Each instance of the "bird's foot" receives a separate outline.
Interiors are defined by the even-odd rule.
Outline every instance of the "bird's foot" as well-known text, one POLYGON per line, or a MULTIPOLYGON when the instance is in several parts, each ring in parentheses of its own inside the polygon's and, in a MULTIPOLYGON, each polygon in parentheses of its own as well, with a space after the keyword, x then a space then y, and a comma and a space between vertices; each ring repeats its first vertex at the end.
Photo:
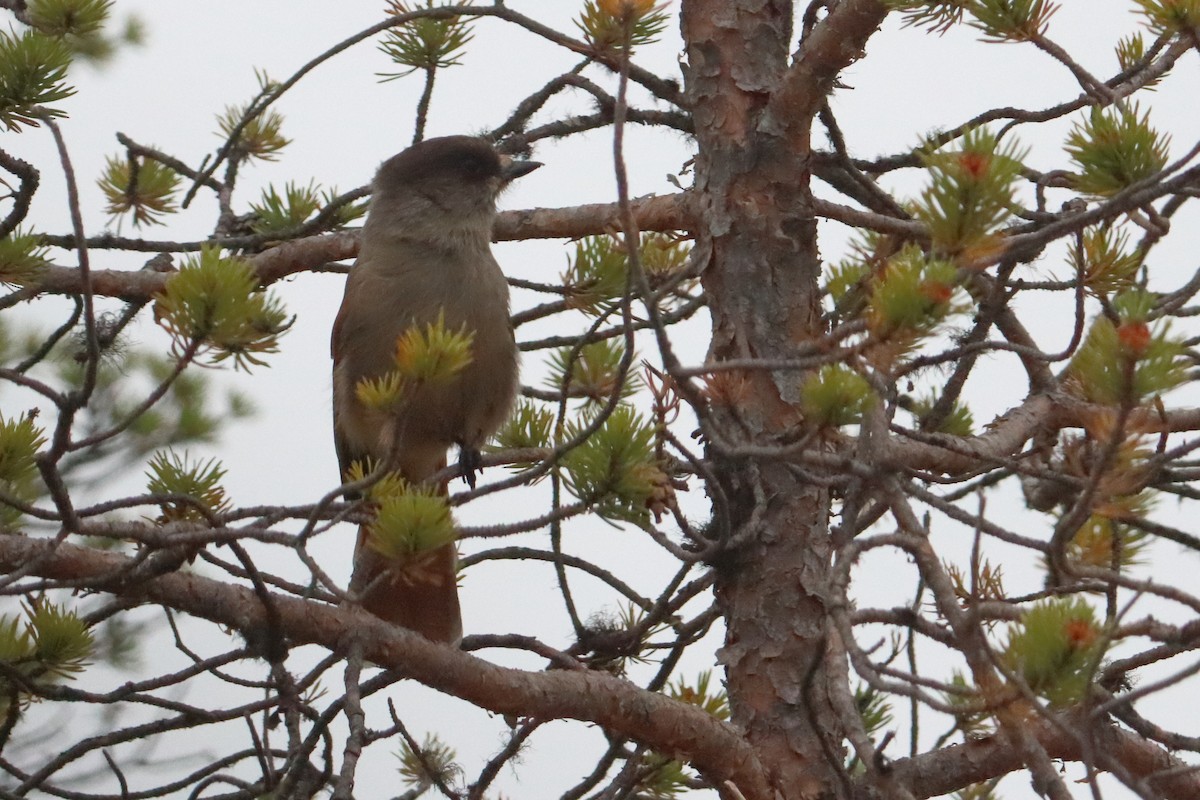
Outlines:
POLYGON ((459 457, 459 475, 473 490, 476 486, 476 475, 482 471, 482 457, 479 449, 460 444, 459 457))

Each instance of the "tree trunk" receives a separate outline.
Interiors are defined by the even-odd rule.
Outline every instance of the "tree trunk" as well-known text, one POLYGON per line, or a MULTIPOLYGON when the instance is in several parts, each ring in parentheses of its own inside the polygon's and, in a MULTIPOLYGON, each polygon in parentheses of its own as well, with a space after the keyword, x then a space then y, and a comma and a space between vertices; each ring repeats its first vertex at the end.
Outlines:
MULTIPOLYGON (((822 487, 802 484, 786 464, 737 456, 740 445, 777 444, 797 427, 800 373, 755 371, 715 373, 710 382, 709 453, 718 464, 725 498, 713 497, 719 516, 729 521, 725 533, 737 543, 718 567, 717 593, 727 621, 727 639, 721 655, 734 720, 758 752, 780 798, 837 797, 842 759, 842 731, 828 695, 824 660, 830 554, 828 531, 830 497, 822 487)), ((787 0, 692 0, 682 4, 682 24, 688 62, 685 72, 699 142, 695 176, 700 218, 695 249, 712 316, 711 360, 788 358, 798 345, 821 333, 818 280, 821 273, 809 173, 811 115, 781 127, 767 105, 787 75, 793 4, 787 0)))

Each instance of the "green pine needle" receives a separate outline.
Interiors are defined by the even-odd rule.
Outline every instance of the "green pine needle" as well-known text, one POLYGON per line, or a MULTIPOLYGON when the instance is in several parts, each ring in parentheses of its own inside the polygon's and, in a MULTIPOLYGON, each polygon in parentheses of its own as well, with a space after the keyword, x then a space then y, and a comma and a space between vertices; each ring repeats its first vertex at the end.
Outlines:
POLYGON ((288 181, 281 196, 272 184, 263 189, 260 203, 250 203, 254 216, 251 226, 256 233, 278 233, 295 229, 301 225, 320 208, 320 188, 312 182, 305 186, 288 181))
POLYGON ((19 35, 0 31, 0 121, 9 131, 18 131, 23 126, 38 126, 36 116, 42 113, 57 117, 65 116, 65 112, 49 106, 76 93, 74 88, 66 85, 65 81, 71 61, 70 49, 60 41, 32 30, 19 35))
POLYGON ((634 796, 646 800, 674 800, 690 793, 695 783, 695 779, 687 773, 682 762, 653 752, 646 752, 641 757, 636 779, 634 796))
MULTIPOLYGON (((16 668, 24 662, 33 658, 35 652, 33 642, 28 629, 18 618, 6 614, 0 616, 0 661, 10 667, 16 668)), ((6 696, 8 692, 0 692, 0 697, 6 696)))
POLYGON ((223 256, 218 248, 205 247, 198 256, 189 258, 180 270, 169 278, 163 290, 155 298, 155 317, 173 338, 173 354, 178 357, 196 342, 201 343, 201 352, 210 352, 214 364, 231 359, 238 370, 266 364, 259 356, 277 352, 279 337, 292 325, 282 306, 273 294, 259 289, 257 277, 248 263, 239 258, 223 256))
MULTIPOLYGON (((629 263, 622 242, 614 236, 590 236, 576 241, 575 253, 562 277, 567 305, 594 316, 608 311, 613 307, 613 301, 624 296, 628 283, 629 263)), ((691 248, 690 242, 660 233, 650 232, 642 235, 639 247, 639 261, 643 270, 653 283, 678 273, 686 266, 691 248)))
POLYGON ((881 274, 872 283, 867 317, 873 331, 880 339, 917 337, 932 332, 941 321, 959 309, 960 303, 956 301, 958 278, 956 267, 948 261, 927 257, 916 244, 910 244, 890 259, 881 274))
MULTIPOLYGON (((32 502, 39 494, 38 468, 35 461, 37 453, 46 443, 42 430, 33 424, 33 417, 26 415, 16 418, 6 418, 0 412, 0 492, 24 503, 32 502)), ((11 530, 21 518, 21 511, 0 501, 0 532, 11 530)))
POLYGON ((439 313, 436 322, 426 325, 423 331, 414 325, 398 338, 394 358, 396 368, 403 377, 416 382, 445 383, 454 378, 472 362, 475 331, 468 329, 465 324, 454 330, 447 329, 443 313, 439 313))
POLYGON ((643 232, 641 236, 639 248, 639 261, 643 270, 652 279, 675 274, 681 271, 687 266, 692 248, 691 242, 670 234, 659 232, 643 232))
POLYGON ((102 30, 113 4, 111 0, 30 0, 27 6, 27 13, 30 25, 45 35, 60 38, 70 37, 80 39, 91 39, 99 36, 102 30))
POLYGON ((1065 555, 1070 564, 1111 570, 1115 563, 1123 570, 1141 565, 1148 543, 1148 535, 1143 531, 1122 523, 1115 517, 1126 513, 1131 517, 1143 517, 1154 501, 1148 492, 1137 495, 1116 498, 1104 504, 1104 514, 1094 512, 1068 542, 1065 555))
POLYGON ((625 400, 643 387, 639 376, 626 371, 623 383, 618 384, 621 379, 620 366, 625 354, 624 342, 618 338, 598 341, 585 345, 577 351, 574 347, 559 348, 551 353, 549 365, 551 372, 545 383, 552 391, 561 392, 568 385, 572 395, 582 394, 589 402, 601 405, 606 404, 615 393, 625 400))
POLYGON ((1024 613, 1020 622, 1010 626, 1008 641, 1001 655, 1010 669, 1023 679, 1030 689, 1057 708, 1077 704, 1085 698, 1097 665, 1102 656, 1104 639, 1101 628, 1096 622, 1093 609, 1080 597, 1047 600, 1034 606, 1024 613))
POLYGON ((1029 41, 1043 36, 1049 19, 1057 9, 1057 5, 1046 0, 884 0, 885 5, 900 12, 906 26, 920 27, 941 35, 967 18, 968 24, 983 32, 985 41, 998 42, 1010 42, 1029 41))
MULTIPOLYGON (((281 134, 284 117, 276 111, 268 109, 256 115, 240 132, 234 148, 235 153, 265 161, 275 161, 280 153, 292 141, 281 134)), ((221 138, 229 139, 250 108, 250 104, 236 106, 227 106, 223 114, 217 117, 221 138)), ((265 76, 260 76, 266 90, 270 85, 265 76)))
POLYGON ((981 128, 969 131, 962 137, 959 149, 922 153, 922 159, 929 172, 930 184, 922 193, 914 208, 915 216, 927 226, 935 252, 965 260, 989 254, 999 247, 999 229, 1012 215, 1015 205, 1014 194, 1026 151, 1014 142, 1000 143, 990 131, 981 128))
POLYGON ((1146 19, 1146 24, 1157 36, 1167 34, 1191 34, 1200 24, 1200 0, 1134 0, 1146 19))
POLYGON ((1000 800, 1000 796, 995 792, 995 780, 987 782, 975 783, 955 792, 952 797, 952 800, 1000 800))
MULTIPOLYGON (((408 483, 396 472, 386 472, 363 493, 368 500, 375 503, 380 503, 389 498, 397 497, 408 490, 408 483)), ((365 463, 357 460, 353 461, 344 476, 344 483, 356 483, 361 481, 376 470, 380 464, 373 459, 367 459, 365 463)))
POLYGON ((360 401, 369 407, 381 410, 395 409, 402 404, 415 386, 426 383, 444 384, 452 380, 472 362, 474 333, 462 325, 457 331, 446 328, 444 313, 439 313, 438 319, 422 328, 415 325, 407 329, 397 340, 394 355, 394 369, 378 377, 361 379, 356 388, 356 395, 360 401))
POLYGON ((848 258, 832 266, 826 282, 826 289, 835 306, 843 316, 853 315, 862 309, 865 298, 861 290, 871 275, 871 268, 869 264, 857 258, 848 258))
POLYGON ((681 676, 667 687, 666 694, 674 699, 700 708, 717 719, 727 722, 731 716, 727 693, 719 687, 709 687, 713 683, 711 670, 705 670, 699 673, 694 684, 686 681, 681 676))
POLYGON ((857 686, 854 693, 855 705, 863 722, 864 729, 872 738, 893 721, 893 716, 887 696, 876 688, 864 683, 857 686))
MULTIPOLYGON (((52 682, 71 679, 88 666, 94 650, 93 636, 85 623, 75 613, 51 604, 39 597, 22 606, 23 618, 0 614, 0 662, 8 669, 23 677, 23 683, 52 682)), ((20 708, 26 706, 34 697, 6 678, 0 678, 0 712, 7 713, 11 710, 9 703, 15 703, 20 708)))
POLYGON ((1069 257, 1076 274, 1081 276, 1085 287, 1093 296, 1106 297, 1112 294, 1132 289, 1138 272, 1144 263, 1142 251, 1128 249, 1129 237, 1127 233, 1105 226, 1086 230, 1070 246, 1069 257))
POLYGON ((1043 36, 1050 16, 1054 14, 1059 6, 1046 0, 972 0, 966 5, 973 18, 968 24, 984 32, 985 40, 995 42, 1017 42, 1034 40, 1043 36))
MULTIPOLYGON (((937 427, 936 432, 965 437, 973 435, 974 431, 974 419, 969 407, 960 402, 956 401, 937 427)), ((914 402, 911 411, 918 420, 923 420, 935 407, 939 399, 936 394, 931 394, 914 402)))
POLYGON ((446 496, 436 487, 409 487, 403 492, 386 494, 379 499, 375 518, 368 526, 368 545, 390 561, 401 564, 412 561, 424 554, 456 540, 457 535, 446 496))
POLYGON ((24 233, 19 229, 0 240, 0 283, 18 286, 27 285, 37 280, 49 263, 46 257, 48 248, 41 244, 41 237, 36 234, 24 233))
POLYGON ((576 308, 593 315, 607 311, 612 305, 612 301, 624 295, 627 284, 627 258, 614 239, 608 236, 593 236, 584 238, 576 242, 575 254, 562 278, 566 301, 569 307, 576 308))
POLYGON ((1091 402, 1110 406, 1135 405, 1155 396, 1163 394, 1185 382, 1187 361, 1183 342, 1170 335, 1170 321, 1150 322, 1149 317, 1155 297, 1144 290, 1136 289, 1116 296, 1111 303, 1118 316, 1117 323, 1102 314, 1096 318, 1067 369, 1067 384, 1073 392, 1091 402))
POLYGON ((36 476, 37 470, 35 459, 37 451, 45 444, 43 431, 34 425, 31 416, 27 415, 14 419, 6 419, 0 412, 0 481, 7 483, 21 483, 29 480, 36 476))
MULTIPOLYGON (((549 408, 524 398, 518 398, 512 414, 494 437, 494 444, 487 447, 492 452, 532 448, 544 448, 550 445, 555 416, 554 412, 549 408)), ((514 471, 523 471, 535 467, 535 462, 519 462, 507 466, 514 471)))
POLYGON ((67 679, 80 672, 88 665, 93 646, 93 638, 85 622, 72 612, 44 601, 36 601, 26 608, 29 634, 33 644, 34 656, 47 674, 62 679, 67 679))
MULTIPOLYGON (((311 181, 308 185, 287 182, 281 195, 273 184, 264 189, 259 203, 250 203, 254 215, 250 226, 258 234, 291 234, 332 202, 337 196, 336 190, 324 190, 320 185, 311 181)), ((328 230, 340 229, 365 213, 365 205, 361 203, 342 205, 324 227, 328 230)))
POLYGON ((408 380, 395 369, 376 377, 363 377, 355 387, 355 394, 358 401, 368 408, 379 411, 385 411, 394 410, 400 407, 406 397, 408 386, 408 380))
MULTIPOLYGON (((1120 68, 1124 72, 1133 70, 1140 65, 1147 55, 1145 39, 1140 32, 1133 32, 1120 39, 1115 47, 1115 52, 1120 68)), ((1145 83, 1144 90, 1152 91, 1161 82, 1161 78, 1156 78, 1145 83)))
MULTIPOLYGON (((468 17, 451 16, 442 18, 417 18, 388 30, 379 47, 393 62, 406 69, 396 73, 383 73, 384 80, 396 79, 418 70, 431 71, 460 64, 467 45, 473 37, 471 27, 473 20, 468 17)), ((412 13, 422 7, 400 0, 389 0, 388 14, 394 16, 412 13)), ((426 0, 424 8, 429 9, 453 5, 426 0)), ((459 6, 469 6, 469 0, 460 0, 459 6)))
POLYGON ((220 482, 225 475, 225 468, 215 458, 203 462, 191 460, 185 453, 182 457, 170 451, 156 453, 148 465, 147 478, 147 491, 154 495, 183 495, 191 498, 192 502, 176 500, 163 501, 159 505, 161 513, 157 521, 163 523, 179 521, 203 521, 210 515, 226 510, 229 506, 229 500, 220 482))
POLYGON ((630 14, 629 48, 634 48, 653 42, 666 29, 671 17, 665 10, 666 3, 657 4, 654 0, 586 0, 583 11, 575 24, 580 29, 589 45, 597 52, 605 52, 623 49, 626 23, 625 15, 630 14))
POLYGON ((1066 149, 1078 171, 1074 178, 1075 187, 1083 193, 1101 197, 1111 196, 1131 185, 1154 176, 1164 168, 1167 162, 1170 137, 1159 133, 1149 124, 1148 113, 1140 114, 1137 104, 1123 104, 1118 107, 1092 109, 1083 120, 1075 123, 1067 138, 1066 149))
POLYGON ((418 755, 406 742, 396 756, 401 761, 398 770, 401 777, 408 785, 428 788, 435 785, 453 785, 461 774, 461 770, 455 762, 456 754, 453 748, 446 744, 435 734, 426 734, 418 755))
MULTIPOLYGON (((581 444, 563 456, 564 485, 573 496, 591 505, 595 513, 606 519, 627 521, 642 524, 647 521, 651 504, 664 490, 667 480, 657 461, 655 446, 655 431, 631 407, 619 405, 598 429, 581 444)), ((584 426, 583 421, 567 425, 567 438, 575 438, 584 426)))
POLYGON ((806 379, 801 389, 801 404, 805 419, 809 424, 819 427, 836 427, 860 422, 864 412, 874 400, 875 395, 866 379, 844 364, 827 364, 806 379))
POLYGON ((180 183, 180 176, 172 169, 156 161, 145 159, 137 160, 136 178, 129 159, 109 156, 106 160, 106 168, 98 183, 107 200, 106 211, 113 219, 127 213, 132 213, 134 226, 164 223, 161 218, 178 210, 173 198, 180 183))
POLYGON ((971 0, 884 0, 885 5, 902 13, 904 27, 920 27, 936 33, 944 33, 960 22, 971 0))

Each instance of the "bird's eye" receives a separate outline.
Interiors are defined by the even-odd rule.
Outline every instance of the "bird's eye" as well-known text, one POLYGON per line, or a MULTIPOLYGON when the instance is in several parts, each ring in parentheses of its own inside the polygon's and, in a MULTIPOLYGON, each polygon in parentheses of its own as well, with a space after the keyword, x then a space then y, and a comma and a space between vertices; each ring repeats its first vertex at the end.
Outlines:
POLYGON ((460 163, 462 174, 468 179, 476 181, 484 181, 499 174, 499 164, 495 157, 489 158, 485 154, 475 153, 465 154, 460 163))
POLYGON ((476 157, 472 157, 465 160, 464 167, 466 174, 474 178, 483 178, 487 176, 489 172, 489 166, 484 159, 476 157))

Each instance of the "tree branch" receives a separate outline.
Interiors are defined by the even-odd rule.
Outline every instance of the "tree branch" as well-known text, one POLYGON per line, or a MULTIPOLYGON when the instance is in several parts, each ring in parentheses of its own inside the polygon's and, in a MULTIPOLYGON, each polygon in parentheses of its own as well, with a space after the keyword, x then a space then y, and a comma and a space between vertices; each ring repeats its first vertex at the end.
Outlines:
MULTIPOLYGON (((883 448, 879 462, 905 469, 926 470, 952 475, 969 472, 996 460, 1012 457, 1039 429, 1055 430, 1083 426, 1098 415, 1112 410, 1062 394, 1035 394, 993 421, 986 432, 978 436, 960 437, 930 433, 919 440, 892 437, 876 446, 883 448)), ((1200 409, 1186 408, 1167 410, 1162 414, 1151 408, 1137 408, 1130 412, 1127 425, 1129 429, 1145 433, 1190 431, 1200 429, 1200 409)))
MULTIPOLYGON (((493 234, 494 241, 508 241, 555 238, 572 239, 590 235, 602 235, 619 229, 619 209, 617 203, 597 203, 558 208, 543 208, 507 211, 499 214, 493 234)), ((343 231, 287 241, 249 258, 264 286, 300 272, 316 269, 328 263, 355 258, 358 250, 358 231, 343 231)), ((696 225, 691 192, 644 197, 630 202, 640 231, 689 231, 696 225)), ((170 273, 120 270, 92 270, 92 292, 99 296, 115 297, 131 301, 146 301, 161 291, 170 273)), ((818 199, 814 204, 818 214, 847 224, 915 238, 923 236, 923 226, 911 221, 896 219, 818 199)), ((31 293, 76 294, 82 290, 77 269, 50 265, 41 272, 38 283, 29 287, 31 293)), ((142 249, 122 247, 114 242, 115 249, 142 249)), ((89 246, 96 248, 97 242, 89 241, 89 246)))
MULTIPOLYGON (((1044 720, 1029 720, 1029 730, 1052 758, 1075 761, 1083 757, 1082 738, 1091 738, 1093 748, 1106 752, 1131 773, 1144 779, 1163 800, 1189 800, 1200 795, 1200 773, 1162 748, 1133 733, 1109 724, 1093 724, 1087 733, 1069 734, 1061 727, 1044 720)), ((898 782, 909 787, 915 796, 924 798, 944 795, 966 786, 1022 769, 1022 758, 1016 749, 1003 743, 997 735, 986 739, 948 747, 911 758, 899 759, 891 764, 898 782)), ((1066 728, 1076 727, 1068 721, 1066 728)))
POLYGON ((879 0, 844 0, 833 7, 803 40, 782 85, 773 95, 767 109, 768 116, 778 121, 782 127, 807 130, 810 120, 818 111, 829 93, 838 74, 862 55, 867 41, 882 23, 889 10, 879 0))
POLYGON ((355 640, 363 643, 362 656, 372 663, 493 712, 540 719, 574 719, 595 723, 618 735, 639 741, 658 752, 690 762, 716 784, 730 779, 748 800, 768 800, 773 796, 755 754, 734 729, 696 707, 680 703, 602 672, 555 671, 536 673, 497 666, 390 625, 355 607, 340 608, 272 593, 270 615, 253 588, 224 583, 180 571, 145 580, 123 581, 120 576, 133 565, 130 558, 93 549, 12 535, 0 537, 0 571, 8 572, 34 564, 32 573, 44 578, 94 583, 92 588, 119 596, 149 600, 237 630, 252 640, 274 623, 292 642, 317 644, 344 655, 355 640))

